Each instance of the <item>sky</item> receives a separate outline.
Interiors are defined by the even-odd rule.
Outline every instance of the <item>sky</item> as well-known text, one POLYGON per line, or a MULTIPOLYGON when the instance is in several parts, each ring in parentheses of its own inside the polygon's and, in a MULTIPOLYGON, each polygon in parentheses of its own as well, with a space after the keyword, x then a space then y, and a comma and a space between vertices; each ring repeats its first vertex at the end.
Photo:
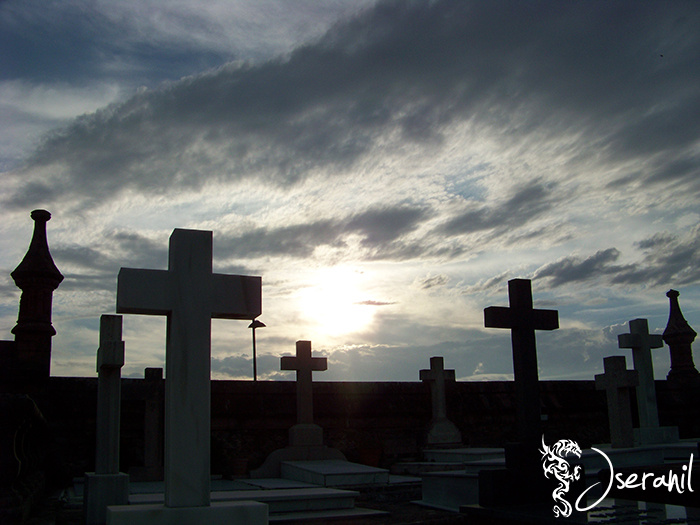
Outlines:
MULTIPOLYGON (((628 331, 628 320, 647 318, 651 332, 662 333, 669 316, 668 289, 680 290, 680 305, 691 327, 700 328, 700 4, 694 1, 525 1, 215 0, 199 1, 3 0, 0 13, 0 339, 12 339, 20 294, 9 275, 25 254, 32 231, 31 210, 49 209, 48 237, 52 256, 65 278, 54 294, 52 376, 94 376, 100 314, 116 313, 116 277, 120 267, 167 269, 168 238, 175 227, 213 231, 215 272, 262 276, 264 328, 257 329, 258 379, 293 379, 293 372, 280 372, 280 355, 293 355, 295 340, 311 340, 315 355, 328 357, 328 371, 315 374, 317 380, 416 381, 432 356, 442 356, 459 381, 513 379, 509 330, 484 328, 483 308, 508 305, 507 281, 514 278, 531 279, 535 308, 558 309, 560 329, 536 334, 541 380, 589 380, 602 371, 603 356, 624 354, 631 369, 631 351, 617 349, 617 335, 628 331)), ((212 378, 252 379, 252 343, 247 321, 212 321, 212 378)), ((164 366, 166 320, 156 316, 124 315, 125 376, 142 378, 144 367, 164 366)), ((668 347, 653 351, 656 379, 664 379, 669 369, 668 347)))

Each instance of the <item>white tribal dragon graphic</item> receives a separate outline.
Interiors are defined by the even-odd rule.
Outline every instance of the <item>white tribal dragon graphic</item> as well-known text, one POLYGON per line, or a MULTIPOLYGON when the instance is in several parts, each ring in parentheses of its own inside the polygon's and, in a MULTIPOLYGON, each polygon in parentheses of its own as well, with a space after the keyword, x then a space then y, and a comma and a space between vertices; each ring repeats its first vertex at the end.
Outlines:
POLYGON ((572 509, 571 504, 562 497, 569 491, 571 482, 580 478, 581 472, 581 466, 575 466, 572 471, 571 467, 564 457, 568 455, 573 455, 579 458, 581 457, 581 449, 575 441, 563 439, 556 442, 551 448, 546 446, 543 435, 542 440, 542 460, 545 477, 548 478, 552 473, 559 482, 558 487, 553 491, 552 496, 556 504, 553 508, 555 517, 561 516, 566 517, 570 516, 572 509))

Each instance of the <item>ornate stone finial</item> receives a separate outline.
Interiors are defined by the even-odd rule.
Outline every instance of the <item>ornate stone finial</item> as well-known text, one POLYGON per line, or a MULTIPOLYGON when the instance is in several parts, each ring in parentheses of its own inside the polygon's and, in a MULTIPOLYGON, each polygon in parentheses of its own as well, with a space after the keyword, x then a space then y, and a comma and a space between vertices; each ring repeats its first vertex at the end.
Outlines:
POLYGON ((671 289, 666 294, 670 301, 670 312, 668 322, 663 334, 664 341, 670 346, 675 343, 692 343, 697 335, 697 334, 688 324, 681 311, 678 299, 680 294, 678 291, 671 289))
POLYGON ((678 299, 680 293, 675 290, 669 290, 666 295, 670 301, 670 312, 668 322, 662 336, 664 342, 668 345, 670 350, 671 366, 667 379, 672 380, 691 380, 696 381, 700 378, 700 374, 695 367, 693 360, 691 345, 697 335, 687 322, 681 311, 678 299))
POLYGON ((64 278, 51 257, 48 245, 45 225, 52 215, 46 210, 34 210, 30 217, 35 221, 34 230, 28 251, 11 276, 22 292, 20 300, 18 320, 12 332, 15 336, 16 351, 15 362, 15 377, 19 379, 42 379, 50 377, 51 339, 56 333, 51 321, 52 313, 52 294, 64 278))
POLYGON ((50 220, 51 214, 45 210, 35 210, 31 212, 31 217, 35 222, 33 237, 26 255, 11 275, 17 286, 23 290, 27 287, 40 285, 49 286, 56 289, 64 277, 55 265, 48 248, 46 223, 50 220))

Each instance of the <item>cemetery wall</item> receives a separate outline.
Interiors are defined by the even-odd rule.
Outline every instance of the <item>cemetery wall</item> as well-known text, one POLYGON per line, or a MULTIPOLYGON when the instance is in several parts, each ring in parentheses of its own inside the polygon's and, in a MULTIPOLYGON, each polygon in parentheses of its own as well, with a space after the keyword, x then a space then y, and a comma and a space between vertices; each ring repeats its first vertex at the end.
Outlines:
MULTIPOLYGON (((342 451, 350 460, 385 467, 398 460, 418 457, 431 416, 430 393, 427 384, 416 382, 314 382, 314 420, 324 429, 325 443, 342 451)), ((257 468, 269 453, 288 444, 287 431, 296 421, 295 382, 212 381, 212 473, 227 475, 243 475, 250 469, 257 468)), ((97 380, 93 378, 70 378, 52 377, 31 394, 50 427, 49 451, 55 475, 65 480, 94 468, 97 380)), ((447 386, 447 412, 462 434, 466 446, 502 446, 515 436, 514 390, 511 382, 459 382, 447 386)), ((541 385, 543 427, 549 439, 571 438, 585 448, 609 440, 605 394, 596 390, 593 381, 543 381, 541 385)), ((121 470, 126 472, 159 459, 145 457, 147 434, 162 436, 163 380, 122 379, 121 470)), ((700 411, 694 401, 700 392, 670 388, 666 381, 656 381, 661 425, 678 425, 682 437, 700 437, 700 411)))

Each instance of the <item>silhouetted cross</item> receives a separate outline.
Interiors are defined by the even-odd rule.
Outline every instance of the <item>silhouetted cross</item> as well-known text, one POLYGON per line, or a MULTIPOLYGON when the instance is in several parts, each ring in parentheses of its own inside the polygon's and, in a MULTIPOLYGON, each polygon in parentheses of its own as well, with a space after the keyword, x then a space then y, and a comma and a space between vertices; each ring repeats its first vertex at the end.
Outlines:
POLYGON ((313 403, 312 380, 312 371, 322 371, 327 370, 327 358, 314 358, 311 354, 311 341, 296 341, 296 357, 287 356, 281 357, 281 370, 296 370, 297 406, 297 424, 313 424, 313 403))
POLYGON ((511 329, 511 333, 518 435, 520 441, 530 441, 539 439, 540 419, 540 405, 535 330, 554 330, 558 328, 558 312, 554 310, 533 310, 531 281, 526 279, 513 279, 508 282, 509 307, 492 306, 484 309, 484 318, 486 327, 511 329))

